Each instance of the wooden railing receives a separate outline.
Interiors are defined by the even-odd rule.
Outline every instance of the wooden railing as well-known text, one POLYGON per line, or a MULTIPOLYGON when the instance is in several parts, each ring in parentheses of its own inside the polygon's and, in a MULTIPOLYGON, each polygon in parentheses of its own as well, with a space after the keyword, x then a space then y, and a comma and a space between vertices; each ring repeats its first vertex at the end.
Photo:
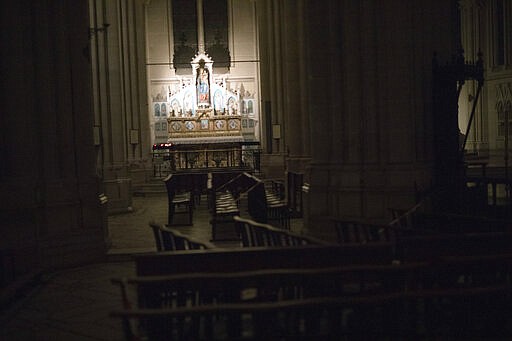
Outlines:
POLYGON ((155 177, 163 178, 169 174, 178 172, 201 171, 214 171, 218 169, 228 170, 233 169, 244 171, 252 172, 260 170, 260 161, 261 149, 249 148, 243 148, 240 144, 236 143, 231 147, 217 148, 198 148, 187 150, 183 148, 179 150, 167 149, 154 149, 152 155, 154 174, 155 177))

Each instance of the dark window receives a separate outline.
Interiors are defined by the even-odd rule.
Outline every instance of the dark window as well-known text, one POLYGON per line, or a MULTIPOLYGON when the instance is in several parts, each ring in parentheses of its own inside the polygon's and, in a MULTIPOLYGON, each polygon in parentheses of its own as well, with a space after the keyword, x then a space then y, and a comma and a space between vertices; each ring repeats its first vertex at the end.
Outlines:
MULTIPOLYGON (((172 11, 174 46, 174 57, 173 62, 176 70, 190 71, 190 60, 194 58, 198 51, 197 6, 196 0, 172 0, 172 11)), ((203 0, 203 20, 205 48, 206 52, 214 61, 214 68, 221 67, 229 68, 230 64, 230 55, 228 47, 228 5, 227 0, 203 0)))
POLYGON ((203 3, 203 10, 204 26, 205 46, 207 53, 214 61, 214 68, 230 68, 230 55, 228 47, 228 11, 227 0, 205 0, 203 3))
POLYGON ((197 16, 196 1, 186 0, 172 0, 172 16, 173 26, 174 48, 174 55, 173 62, 175 70, 182 69, 191 69, 190 63, 197 51, 197 16))

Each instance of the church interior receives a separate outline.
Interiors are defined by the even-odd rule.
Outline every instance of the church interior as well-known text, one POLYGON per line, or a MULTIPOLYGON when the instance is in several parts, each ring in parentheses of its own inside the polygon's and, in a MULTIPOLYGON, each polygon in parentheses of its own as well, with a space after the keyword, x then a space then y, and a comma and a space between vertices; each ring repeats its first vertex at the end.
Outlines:
POLYGON ((1 2, 2 44, 0 55, 3 109, 0 118, 0 249, 1 319, 6 339, 162 340, 175 339, 328 339, 416 337, 427 338, 512 337, 512 243, 510 138, 512 125, 512 0, 357 1, 353 0, 76 0, 38 1, 23 0, 1 2), (45 309, 52 312, 64 319, 41 317, 45 309), (83 303, 83 316, 75 307, 83 303))

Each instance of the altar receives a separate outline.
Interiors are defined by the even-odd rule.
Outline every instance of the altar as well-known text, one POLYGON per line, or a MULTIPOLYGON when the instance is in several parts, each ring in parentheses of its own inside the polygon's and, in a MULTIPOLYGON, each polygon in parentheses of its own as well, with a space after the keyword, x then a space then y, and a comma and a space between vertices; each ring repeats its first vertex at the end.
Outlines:
POLYGON ((170 114, 167 119, 168 135, 168 142, 174 145, 237 142, 242 142, 242 118, 239 107, 240 99, 240 94, 229 90, 222 78, 213 78, 213 60, 204 53, 198 53, 191 63, 193 72, 192 81, 184 82, 179 90, 169 95, 170 114))
POLYGON ((225 73, 214 74, 214 62, 205 52, 199 52, 191 61, 191 74, 183 75, 168 88, 167 98, 154 102, 155 132, 158 138, 153 145, 153 157, 154 177, 164 177, 172 173, 207 173, 224 171, 229 172, 235 171, 248 172, 259 169, 259 143, 255 135, 257 118, 255 111, 255 102, 254 93, 245 89, 242 83, 233 84, 225 73))

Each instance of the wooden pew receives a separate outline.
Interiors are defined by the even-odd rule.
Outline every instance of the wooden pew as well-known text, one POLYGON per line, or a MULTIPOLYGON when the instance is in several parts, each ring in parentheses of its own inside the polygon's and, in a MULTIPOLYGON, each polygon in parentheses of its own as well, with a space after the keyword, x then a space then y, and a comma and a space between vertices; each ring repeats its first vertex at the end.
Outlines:
POLYGON ((142 338, 152 340, 210 340, 214 339, 227 340, 300 340, 337 339, 345 337, 376 337, 384 335, 401 335, 395 326, 387 322, 392 320, 391 315, 382 313, 385 309, 389 311, 400 309, 393 307, 403 298, 398 294, 367 297, 323 297, 280 301, 245 303, 226 303, 178 308, 120 310, 112 312, 111 316, 123 319, 126 338, 130 340, 142 338), (362 321, 347 321, 347 312, 356 312, 360 315, 363 310, 368 320, 365 328, 361 328, 362 321), (382 327, 373 331, 368 326, 369 322, 379 321, 382 327), (138 322, 139 329, 132 321, 138 322), (383 318, 386 322, 380 322, 383 318))
POLYGON ((365 264, 369 263, 388 264, 392 261, 392 252, 391 245, 387 243, 377 243, 372 245, 358 246, 325 246, 311 245, 292 247, 280 247, 270 248, 262 247, 227 249, 215 249, 163 252, 135 256, 137 276, 180 275, 186 276, 191 273, 202 272, 214 272, 223 273, 245 271, 292 268, 314 268, 336 266, 350 264, 365 264))
POLYGON ((214 245, 206 241, 201 241, 191 237, 183 234, 177 230, 154 222, 150 222, 149 225, 153 232, 155 240, 157 251, 169 251, 184 250, 207 249, 211 249, 215 247, 214 245))
POLYGON ((139 308, 133 311, 117 311, 112 315, 124 318, 128 336, 135 328, 127 322, 137 318, 151 335, 172 335, 177 338, 210 339, 219 329, 213 326, 221 323, 226 337, 258 339, 271 337, 354 336, 381 336, 386 335, 432 337, 464 335, 469 337, 499 335, 511 310, 510 300, 512 255, 494 255, 484 258, 446 258, 434 263, 358 265, 339 266, 331 268, 271 269, 244 272, 194 273, 169 276, 153 276, 117 281, 125 291, 127 285, 136 285, 139 289, 139 308), (487 281, 474 280, 482 276, 483 268, 487 281), (448 281, 445 276, 447 271, 454 274, 448 281))
POLYGON ((226 272, 289 268, 314 268, 361 264, 390 264, 393 260, 393 245, 389 243, 373 243, 366 245, 306 245, 290 247, 257 247, 245 248, 193 250, 185 251, 163 252, 139 255, 134 256, 138 276, 143 276, 177 274, 184 274, 194 272, 226 272))
POLYGON ((467 255, 480 256, 491 254, 505 254, 512 253, 512 233, 498 233, 475 233, 453 234, 440 234, 428 236, 409 236, 397 239, 395 247, 395 258, 405 262, 409 261, 430 260, 450 256, 463 256, 467 255))
POLYGON ((182 183, 189 178, 182 175, 175 175, 171 174, 164 179, 168 196, 168 226, 183 224, 188 225, 193 225, 193 211, 194 205, 193 192, 190 184, 186 186, 182 183), (185 216, 186 219, 183 223, 176 220, 177 216, 185 216))
POLYGON ((276 194, 267 190, 264 182, 258 179, 255 184, 248 192, 248 210, 251 217, 256 221, 261 223, 268 224, 285 229, 290 229, 290 214, 288 206, 286 202, 276 194))
MULTIPOLYGON (((389 242, 393 244, 394 254, 395 259, 402 262, 430 260, 446 256, 481 255, 485 255, 490 252, 507 254, 512 252, 512 232, 487 232, 463 233, 464 227, 457 232, 452 231, 443 233, 430 228, 408 227, 404 225, 390 224, 389 225, 340 220, 332 218, 330 221, 334 226, 339 244, 367 244, 377 242, 389 242)), ((489 223, 494 220, 483 219, 482 221, 485 226, 484 231, 488 231, 490 227, 489 223)), ((463 224, 471 224, 468 220, 463 224)), ((477 232, 482 229, 476 228, 477 232)))
POLYGON ((128 339, 137 332, 129 320, 138 320, 145 328, 150 340, 208 340, 217 337, 221 339, 262 340, 277 339, 281 340, 300 339, 379 339, 386 337, 405 339, 412 337, 432 339, 475 339, 494 338, 505 339, 509 334, 505 324, 508 320, 504 314, 510 313, 509 304, 498 297, 506 296, 511 287, 506 285, 498 285, 490 287, 458 289, 438 289, 364 296, 322 297, 266 302, 244 303, 223 303, 215 305, 195 306, 180 308, 146 309, 115 311, 110 315, 122 318, 128 327, 126 333, 128 339), (478 311, 483 311, 486 315, 483 325, 478 311), (426 303, 429 307, 427 312, 420 309, 426 303), (220 335, 209 332, 214 330, 221 331, 220 335))
POLYGON ((236 230, 236 226, 233 218, 241 213, 240 212, 237 201, 231 192, 227 191, 221 192, 215 191, 210 195, 212 196, 211 213, 212 217, 210 221, 212 232, 212 241, 231 240, 239 240, 240 238, 236 230), (223 229, 223 236, 219 236, 219 230, 223 229))
POLYGON ((287 230, 276 228, 270 225, 259 223, 249 219, 245 219, 235 215, 234 219, 236 223, 237 230, 240 234, 240 238, 244 247, 270 247, 293 246, 313 244, 322 245, 331 244, 326 241, 309 236, 297 234, 287 230))
POLYGON ((423 228, 442 233, 472 233, 495 232, 512 232, 512 222, 504 219, 500 219, 478 216, 474 216, 450 213, 429 213, 417 212, 415 219, 418 228, 423 228))
POLYGON ((214 190, 219 191, 227 191, 232 194, 236 201, 239 199, 241 193, 244 193, 251 189, 253 186, 257 184, 259 180, 251 174, 246 172, 241 173, 237 174, 214 190))
POLYGON ((393 242, 395 239, 395 230, 388 225, 382 224, 378 224, 356 221, 335 219, 331 219, 334 226, 338 244, 344 244, 351 243, 362 244, 374 242, 393 242))
MULTIPOLYGON (((124 306, 138 306, 138 310, 165 309, 171 308, 175 311, 165 310, 178 317, 173 321, 165 323, 172 325, 175 336, 186 336, 195 339, 214 339, 214 330, 213 325, 222 319, 226 309, 231 310, 244 307, 244 311, 249 312, 263 304, 272 304, 282 302, 286 306, 289 302, 301 306, 306 302, 316 302, 311 298, 317 298, 321 302, 327 303, 326 296, 334 298, 353 296, 357 294, 374 295, 404 291, 405 287, 413 288, 415 280, 410 274, 421 271, 425 264, 409 265, 404 266, 388 265, 353 266, 313 269, 270 269, 245 272, 223 273, 194 273, 186 275, 162 276, 149 276, 126 279, 113 280, 126 294, 129 286, 136 286, 138 294, 137 302, 131 301, 127 296, 123 296, 124 306), (194 313, 206 312, 204 321, 194 320, 194 313), (372 286, 366 283, 371 277, 372 286), (217 310, 210 310, 210 307, 217 307, 217 310), (199 335, 201 329, 205 334, 199 335), (176 315, 178 311, 183 315, 176 315), (397 285, 401 287, 390 287, 397 285)), ((238 338, 248 322, 253 323, 252 332, 253 336, 262 337, 264 332, 260 319, 272 317, 273 312, 268 310, 269 316, 258 316, 242 322, 241 309, 237 315, 229 315, 223 317, 228 321, 228 336, 238 338)), ((153 336, 161 332, 161 322, 148 320, 141 325, 153 336)), ((279 310, 284 307, 278 303, 279 310)), ((273 325, 265 323, 268 328, 273 325)), ((126 327, 131 325, 125 321, 126 327)), ((313 325, 308 333, 313 331, 313 325)))

